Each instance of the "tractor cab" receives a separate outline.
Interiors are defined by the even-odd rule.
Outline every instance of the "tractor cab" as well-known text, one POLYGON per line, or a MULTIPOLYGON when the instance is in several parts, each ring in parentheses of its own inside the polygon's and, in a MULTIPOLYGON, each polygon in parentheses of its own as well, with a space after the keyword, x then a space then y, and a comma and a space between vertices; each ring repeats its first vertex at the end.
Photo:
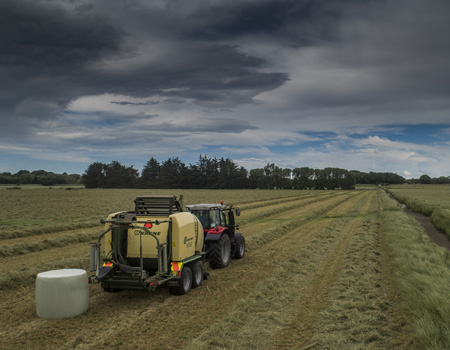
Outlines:
POLYGON ((202 204, 190 205, 186 206, 187 210, 196 216, 202 224, 205 234, 213 234, 218 232, 222 233, 226 229, 228 230, 230 235, 234 235, 235 229, 239 228, 235 224, 235 220, 234 215, 238 216, 241 214, 238 208, 234 212, 232 206, 228 208, 222 203, 218 204, 202 204))
POLYGON ((238 208, 234 209, 233 206, 227 207, 222 202, 218 204, 198 204, 185 206, 187 210, 198 218, 202 225, 204 230, 204 238, 205 250, 207 253, 207 257, 213 268, 222 268, 227 266, 231 258, 241 259, 244 255, 245 249, 245 240, 241 233, 236 232, 239 228, 235 221, 235 215, 240 216, 240 211, 238 208))

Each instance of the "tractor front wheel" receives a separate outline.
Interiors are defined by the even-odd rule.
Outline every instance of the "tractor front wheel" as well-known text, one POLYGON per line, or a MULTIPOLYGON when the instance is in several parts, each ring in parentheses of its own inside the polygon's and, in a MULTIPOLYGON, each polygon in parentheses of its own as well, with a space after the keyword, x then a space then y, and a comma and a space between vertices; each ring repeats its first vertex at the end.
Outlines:
POLYGON ((192 270, 188 267, 190 266, 185 266, 182 270, 180 280, 179 278, 178 284, 177 286, 173 286, 169 287, 169 290, 170 294, 175 295, 182 295, 186 294, 191 290, 193 282, 192 270))
POLYGON ((235 246, 233 258, 236 259, 241 259, 244 257, 245 253, 245 240, 243 236, 237 236, 235 240, 235 246))
POLYGON ((219 240, 212 242, 210 253, 210 263, 213 268, 223 268, 229 265, 231 257, 231 244, 228 235, 223 234, 219 240))

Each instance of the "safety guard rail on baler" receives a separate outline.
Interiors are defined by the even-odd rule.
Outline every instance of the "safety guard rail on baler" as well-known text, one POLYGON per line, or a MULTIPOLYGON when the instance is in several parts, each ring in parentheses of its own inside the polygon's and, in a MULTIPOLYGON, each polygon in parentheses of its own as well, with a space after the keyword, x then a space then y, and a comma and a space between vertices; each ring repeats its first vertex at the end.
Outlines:
MULTIPOLYGON (((170 224, 171 220, 151 220, 141 221, 135 220, 131 221, 107 219, 107 220, 101 219, 100 224, 111 224, 111 226, 99 236, 97 242, 91 243, 90 254, 90 272, 96 271, 95 275, 88 278, 91 283, 95 280, 99 273, 100 267, 100 255, 101 239, 110 231, 123 225, 128 225, 129 228, 139 228, 140 252, 140 268, 139 266, 141 284, 144 285, 148 282, 152 287, 156 282, 155 286, 165 282, 173 278, 173 276, 168 276, 167 264, 168 260, 167 243, 160 244, 158 237, 154 234, 145 226, 136 226, 135 224, 151 224, 157 225, 168 222, 170 224), (149 277, 147 282, 144 277, 143 258, 142 249, 142 230, 146 231, 146 235, 152 236, 156 240, 157 244, 158 275, 149 277), (154 280, 153 284, 150 280, 154 280)), ((118 256, 111 257, 110 261, 114 264, 125 263, 124 259, 118 251, 118 256)), ((105 260, 109 260, 106 256, 105 260)))

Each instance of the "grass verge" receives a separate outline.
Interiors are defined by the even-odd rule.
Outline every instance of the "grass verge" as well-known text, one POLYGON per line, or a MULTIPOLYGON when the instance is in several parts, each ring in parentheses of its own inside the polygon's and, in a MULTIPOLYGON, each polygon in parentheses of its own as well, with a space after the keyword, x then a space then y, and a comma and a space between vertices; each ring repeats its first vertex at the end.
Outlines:
POLYGON ((399 287, 403 296, 403 305, 417 339, 422 345, 422 349, 450 349, 450 301, 448 297, 448 286, 450 279, 450 252, 434 244, 428 237, 419 223, 402 211, 396 203, 385 194, 382 194, 383 210, 382 215, 387 243, 391 251, 396 271, 399 287))

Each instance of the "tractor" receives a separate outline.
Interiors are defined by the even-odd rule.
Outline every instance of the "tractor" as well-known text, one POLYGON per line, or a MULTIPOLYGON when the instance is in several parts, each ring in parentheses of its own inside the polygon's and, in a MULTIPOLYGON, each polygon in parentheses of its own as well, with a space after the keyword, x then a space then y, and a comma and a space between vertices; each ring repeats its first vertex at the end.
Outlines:
POLYGON ((170 293, 174 295, 182 295, 187 293, 193 288, 199 287, 209 275, 204 268, 205 257, 203 228, 196 216, 183 210, 182 197, 178 200, 175 196, 143 196, 135 198, 135 211, 120 212, 111 214, 104 220, 100 220, 105 226, 105 230, 95 243, 91 243, 91 258, 90 269, 96 273, 89 278, 91 283, 100 283, 103 290, 109 292, 119 291, 125 289, 134 289, 151 291, 164 284, 168 285, 170 293), (103 241, 106 255, 102 258, 100 249, 103 241))
POLYGON ((235 216, 239 216, 240 212, 239 208, 234 209, 232 205, 227 208, 221 200, 221 204, 199 204, 186 206, 187 210, 198 218, 204 230, 204 250, 207 254, 207 258, 212 268, 223 268, 229 265, 231 258, 240 259, 244 257, 245 251, 245 240, 242 234, 236 232, 239 228, 235 221, 235 216))

